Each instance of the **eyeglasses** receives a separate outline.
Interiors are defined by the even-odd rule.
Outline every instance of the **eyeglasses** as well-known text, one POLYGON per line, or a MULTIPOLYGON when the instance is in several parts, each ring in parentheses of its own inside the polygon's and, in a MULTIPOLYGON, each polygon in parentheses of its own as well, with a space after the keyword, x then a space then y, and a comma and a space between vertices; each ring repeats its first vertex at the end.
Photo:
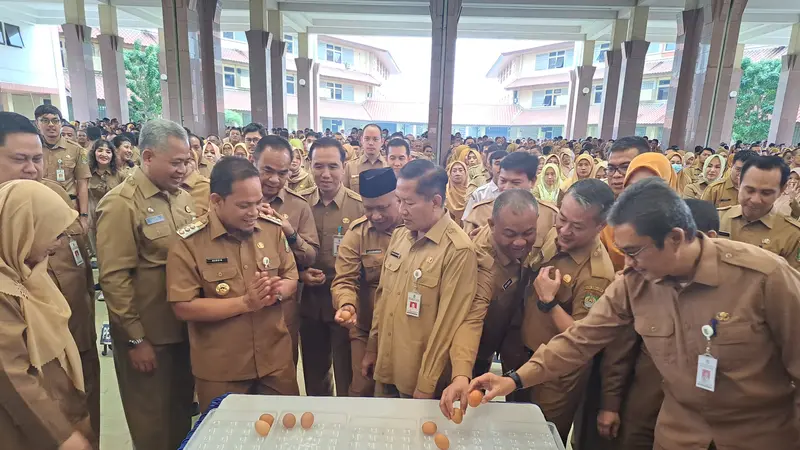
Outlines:
POLYGON ((607 174, 609 178, 613 173, 618 172, 623 176, 626 175, 628 169, 630 164, 629 163, 617 166, 609 164, 607 168, 607 174))
POLYGON ((57 118, 50 119, 44 118, 39 118, 37 121, 43 125, 58 125, 61 123, 61 119, 57 118))
POLYGON ((653 244, 649 244, 644 246, 633 252, 631 252, 617 246, 622 253, 628 257, 632 259, 637 259, 640 254, 645 250, 651 247, 652 245, 653 244))

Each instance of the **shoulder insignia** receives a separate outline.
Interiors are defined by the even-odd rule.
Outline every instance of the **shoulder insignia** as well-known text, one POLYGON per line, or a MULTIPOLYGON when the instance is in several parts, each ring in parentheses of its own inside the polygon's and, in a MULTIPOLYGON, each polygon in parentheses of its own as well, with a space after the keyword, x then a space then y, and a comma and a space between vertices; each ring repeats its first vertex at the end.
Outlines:
POLYGON ((465 232, 454 222, 447 227, 446 233, 455 248, 458 249, 471 248, 469 247, 476 248, 466 232, 465 232))
POLYGON ((720 179, 710 183, 706 189, 711 189, 721 185, 725 183, 725 179, 720 179))
POLYGON ((743 268, 749 270, 753 270, 765 274, 770 274, 778 267, 778 261, 781 257, 759 247, 726 239, 715 239, 714 242, 716 244, 718 253, 722 262, 743 268))
POLYGON ((129 175, 126 179, 124 183, 121 184, 119 195, 124 198, 131 199, 136 191, 137 185, 135 180, 133 176, 129 175))
POLYGON ((782 216, 786 221, 787 222, 797 228, 800 228, 800 221, 788 216, 782 216))
POLYGON ((309 190, 313 191, 314 188, 307 188, 299 191, 295 191, 288 188, 285 188, 286 192, 292 196, 296 197, 302 200, 305 200, 302 193, 299 193, 303 191, 309 190))
POLYGON ((191 236, 200 230, 204 228, 207 224, 207 220, 196 220, 191 223, 177 230, 178 235, 182 238, 185 239, 191 236))
POLYGON ((317 187, 313 186, 314 187, 309 187, 304 189, 300 189, 296 191, 292 191, 288 189, 287 190, 287 191, 292 193, 305 199, 308 196, 312 194, 316 191, 317 187))
POLYGON ((349 228, 351 230, 356 228, 360 225, 366 223, 368 219, 367 218, 366 216, 362 216, 352 221, 349 228))
POLYGON ((282 221, 279 219, 273 216, 267 215, 263 213, 259 213, 259 218, 280 226, 282 225, 282 221))
POLYGON ((613 263, 604 246, 601 244, 594 249, 590 258, 590 267, 592 276, 598 278, 610 281, 613 281, 615 277, 615 273, 613 263))
POLYGON ((479 202, 478 202, 473 206, 473 210, 478 207, 481 206, 489 204, 493 204, 495 199, 486 199, 488 200, 483 200, 479 202))
POLYGON ((357 193, 352 190, 345 188, 345 193, 351 198, 358 201, 358 202, 362 202, 362 197, 357 193))

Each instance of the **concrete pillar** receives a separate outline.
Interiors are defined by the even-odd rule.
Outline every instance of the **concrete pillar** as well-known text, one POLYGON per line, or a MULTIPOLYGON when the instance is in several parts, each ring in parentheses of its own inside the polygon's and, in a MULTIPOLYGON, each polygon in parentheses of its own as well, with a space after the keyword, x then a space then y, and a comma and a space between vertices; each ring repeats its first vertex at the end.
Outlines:
POLYGON ((199 128, 196 132, 202 131, 203 135, 211 133, 224 135, 225 128, 224 121, 224 111, 223 70, 222 60, 220 23, 221 5, 221 0, 199 0, 199 7, 201 63, 202 67, 201 72, 203 87, 203 105, 201 109, 205 117, 205 127, 199 128))
POLYGON ((738 94, 740 87, 743 73, 742 68, 742 62, 745 48, 745 44, 738 44, 731 79, 730 91, 727 93, 728 99, 728 103, 726 107, 721 136, 721 142, 731 143, 732 139, 732 129, 736 110, 738 94), (737 95, 730 95, 735 91, 737 95))
POLYGON ((158 29, 159 43, 159 70, 161 75, 160 80, 160 84, 162 99, 162 118, 181 123, 181 116, 178 103, 170 102, 170 94, 168 84, 166 54, 166 44, 164 31, 163 27, 158 29))
POLYGON ((636 126, 643 74, 646 55, 650 43, 646 39, 646 30, 649 11, 649 7, 632 7, 631 16, 628 24, 627 39, 622 46, 622 55, 621 76, 615 115, 613 137, 616 138, 634 135, 636 126))
POLYGON ((162 0, 162 6, 164 21, 165 56, 170 114, 170 118, 200 135, 205 128, 203 105, 203 85, 201 73, 200 33, 199 7, 198 2, 183 0, 162 0))
POLYGON ((774 107, 768 140, 777 144, 784 143, 791 146, 797 117, 798 110, 800 106, 800 23, 793 24, 790 42, 786 54, 782 59, 782 69, 774 107))
POLYGON ((612 139, 616 112, 616 105, 618 97, 622 57, 621 47, 626 35, 627 29, 627 20, 619 19, 612 22, 612 34, 609 48, 606 52, 605 62, 606 68, 603 83, 603 96, 598 130, 601 138, 605 140, 612 139))
POLYGON ((693 144, 685 142, 687 114, 689 110, 694 73, 699 47, 700 37, 702 30, 702 9, 692 8, 682 12, 677 16, 678 33, 673 62, 673 70, 671 80, 662 140, 667 146, 676 145, 683 149, 695 148, 693 144))
POLYGON ((314 109, 314 94, 316 91, 316 80, 314 74, 314 65, 318 64, 311 58, 314 54, 313 49, 316 48, 316 40, 307 33, 298 33, 298 43, 299 57, 295 59, 297 70, 297 82, 296 87, 298 103, 298 118, 297 129, 311 128, 315 128, 314 109))
POLYGON ((594 41, 585 41, 581 42, 576 42, 575 53, 575 58, 580 58, 579 65, 570 72, 570 96, 571 100, 568 107, 568 126, 566 135, 570 139, 576 139, 585 138, 587 133, 589 109, 593 92, 592 91, 593 76, 596 69, 593 64, 595 43, 594 41))
POLYGON ((83 122, 98 119, 98 108, 93 59, 93 47, 90 27, 86 26, 86 20, 84 4, 84 0, 64 0, 64 6, 66 23, 62 25, 65 39, 65 46, 73 109, 73 119, 83 122))
POLYGON ((270 50, 272 43, 273 35, 267 31, 267 13, 265 0, 250 0, 250 30, 245 33, 248 41, 249 61, 251 107, 252 121, 264 125, 268 130, 273 128, 271 105, 271 84, 268 79, 270 63, 270 50))
POLYGON ((458 23, 462 7, 462 0, 430 0, 430 10, 432 25, 431 75, 428 128, 428 139, 434 147, 439 162, 444 166, 444 159, 449 148, 452 129, 453 98, 454 84, 455 55, 458 23))
POLYGON ((702 0, 703 22, 693 82, 691 100, 687 116, 686 135, 684 141, 689 148, 699 145, 716 147, 721 141, 726 109, 728 105, 731 82, 742 16, 748 0, 702 0))
POLYGON ((283 19, 280 11, 276 10, 270 10, 268 14, 268 29, 272 36, 272 42, 270 48, 270 68, 272 99, 272 114, 273 124, 275 128, 286 128, 286 123, 285 80, 286 76, 285 61, 284 57, 286 48, 286 44, 283 38, 283 19))
POLYGON ((321 122, 319 112, 319 79, 320 63, 316 61, 313 66, 312 73, 313 86, 312 97, 313 116, 313 120, 311 128, 318 131, 321 127, 321 122))
POLYGON ((123 53, 124 40, 118 35, 118 28, 116 7, 98 3, 98 9, 101 33, 98 38, 103 78, 103 83, 105 96, 106 114, 109 118, 118 118, 122 124, 129 121, 126 80, 123 53))

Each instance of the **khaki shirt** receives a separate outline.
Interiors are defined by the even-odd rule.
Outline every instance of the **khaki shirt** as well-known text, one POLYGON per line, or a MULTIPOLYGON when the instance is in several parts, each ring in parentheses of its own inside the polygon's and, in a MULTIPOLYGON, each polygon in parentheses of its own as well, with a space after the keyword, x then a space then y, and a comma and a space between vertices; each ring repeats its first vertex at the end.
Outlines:
MULTIPOLYGON (((256 271, 268 272, 270 277, 297 280, 298 274, 295 261, 277 218, 261 216, 252 235, 243 241, 228 232, 213 209, 209 213, 178 232, 181 237, 170 250, 167 265, 168 302, 186 302, 201 298, 231 298, 245 295, 255 276, 256 271)), ((188 322, 193 374, 200 379, 219 382, 249 380, 265 377, 293 364, 290 336, 283 319, 282 308, 277 304, 256 311, 214 322, 188 322)))
POLYGON ((480 165, 473 166, 468 169, 468 178, 469 178, 467 190, 468 194, 471 194, 475 190, 480 187, 488 183, 490 179, 490 173, 483 164, 478 164, 480 165))
POLYGON ((52 149, 44 145, 44 173, 43 177, 58 182, 67 192, 74 201, 77 197, 77 181, 89 179, 92 175, 88 164, 87 151, 74 142, 62 137, 52 149), (59 177, 59 170, 64 170, 64 175, 63 182, 59 177))
POLYGON ((706 189, 708 187, 708 183, 705 181, 701 181, 689 184, 685 186, 683 194, 683 198, 690 199, 701 199, 703 193, 706 189))
POLYGON ((640 335, 662 377, 665 397, 655 430, 656 447, 667 450, 706 449, 713 439, 719 449, 799 449, 800 443, 795 414, 793 381, 800 379, 800 326, 800 274, 774 254, 742 243, 698 235, 702 250, 692 280, 684 286, 669 279, 649 281, 633 270, 626 270, 624 277, 613 282, 584 318, 537 350, 532 359, 517 371, 526 386, 550 381, 583 365, 618 336, 633 328, 640 335), (711 341, 710 352, 718 361, 714 393, 695 387, 699 356, 705 353, 707 342, 700 329, 713 319, 718 320, 716 334, 711 341))
POLYGON ((287 183, 286 187, 294 192, 301 193, 307 190, 317 188, 313 178, 310 173, 301 167, 297 177, 290 177, 287 183))
POLYGON ((355 192, 360 194, 360 173, 371 169, 387 167, 386 166, 385 158, 381 153, 374 163, 370 163, 366 155, 362 156, 356 160, 349 161, 345 164, 343 180, 343 183, 345 187, 355 192))
POLYGON ((115 174, 110 171, 110 169, 95 169, 92 173, 88 183, 89 199, 90 203, 96 208, 96 206, 105 194, 118 185, 123 182, 127 175, 127 173, 120 170, 115 174))
POLYGON ((736 206, 720 209, 720 222, 719 237, 726 238, 754 245, 783 257, 794 268, 800 270, 800 222, 779 214, 772 210, 765 216, 757 220, 749 222, 743 217, 741 204, 736 206))
POLYGON ((733 206, 738 205, 738 189, 734 187, 729 177, 728 178, 710 183, 702 194, 701 199, 710 202, 715 205, 716 208, 720 208, 728 206, 733 206))
POLYGON ((284 188, 270 202, 270 206, 276 213, 280 214, 280 219, 289 222, 297 234, 297 241, 291 246, 299 270, 313 266, 316 260, 320 245, 317 231, 310 205, 303 197, 284 188))
POLYGON ((120 337, 130 340, 146 337, 152 344, 167 344, 181 342, 185 339, 185 327, 175 317, 167 301, 166 274, 166 264, 169 247, 179 238, 176 231, 196 218, 191 196, 182 189, 173 194, 161 191, 151 182, 139 167, 125 181, 110 191, 98 204, 97 248, 100 277, 111 324, 124 334, 120 337))
POLYGON ((185 179, 181 185, 181 188, 188 192, 191 196, 193 201, 196 215, 200 216, 204 215, 208 212, 210 203, 210 180, 195 170, 185 179))
POLYGON ((374 379, 382 383, 395 385, 402 394, 411 395, 416 390, 425 393, 432 393, 448 361, 448 355, 453 368, 452 377, 461 375, 471 378, 482 323, 478 324, 472 352, 467 358, 461 351, 455 352, 454 337, 469 315, 476 297, 478 273, 478 252, 468 237, 445 212, 437 223, 417 241, 416 234, 404 227, 397 228, 392 236, 382 271, 367 351, 377 353, 374 379), (421 295, 419 317, 407 316, 408 295, 414 291, 421 295), (420 270, 420 277, 416 281, 413 275, 416 270, 420 270))
POLYGON ((204 157, 201 157, 198 163, 197 171, 206 178, 210 179, 211 173, 215 163, 212 163, 204 157))
POLYGON ((375 302, 375 296, 379 283, 381 271, 389 243, 392 236, 392 231, 386 232, 378 231, 364 215, 354 221, 342 240, 335 266, 336 274, 331 286, 334 309, 338 309, 348 304, 353 305, 357 312, 357 326, 361 332, 370 333, 375 302))
MULTIPOLYGON (((538 201, 537 238, 533 247, 540 248, 544 245, 545 237, 555 224, 555 221, 558 214, 558 209, 554 204, 544 201, 538 201)), ((476 204, 469 216, 464 219, 463 225, 464 231, 468 233, 487 224, 490 217, 491 217, 494 205, 494 199, 490 199, 476 204)))

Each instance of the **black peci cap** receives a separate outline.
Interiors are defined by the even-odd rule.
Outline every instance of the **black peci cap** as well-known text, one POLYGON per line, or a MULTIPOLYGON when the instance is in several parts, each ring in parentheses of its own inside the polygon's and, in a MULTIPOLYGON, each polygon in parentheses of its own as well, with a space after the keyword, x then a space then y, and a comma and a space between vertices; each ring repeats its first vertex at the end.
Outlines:
POLYGON ((376 198, 389 193, 395 190, 397 182, 393 169, 387 168, 370 169, 360 173, 359 177, 360 183, 360 194, 366 198, 376 198))

